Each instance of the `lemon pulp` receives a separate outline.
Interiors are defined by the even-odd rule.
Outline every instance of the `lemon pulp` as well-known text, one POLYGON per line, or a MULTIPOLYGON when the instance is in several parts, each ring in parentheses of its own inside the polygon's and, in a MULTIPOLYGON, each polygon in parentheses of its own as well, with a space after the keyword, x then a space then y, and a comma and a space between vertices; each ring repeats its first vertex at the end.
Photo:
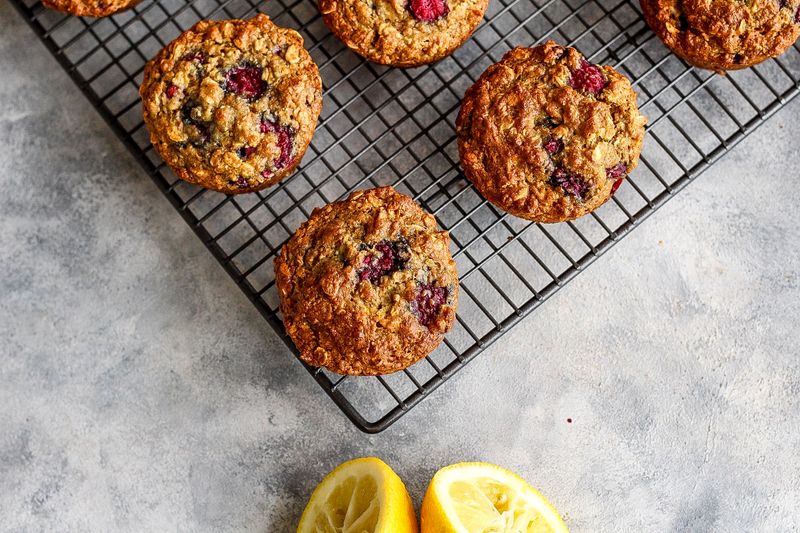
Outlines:
POLYGON ((363 458, 344 463, 328 474, 313 492, 300 521, 297 533, 417 533, 416 516, 409 496, 400 478, 384 463, 376 458, 363 458))
POLYGON ((433 478, 424 499, 422 509, 422 533, 532 533, 567 532, 567 528, 555 509, 534 489, 518 476, 497 466, 484 463, 462 463, 442 469, 433 478))

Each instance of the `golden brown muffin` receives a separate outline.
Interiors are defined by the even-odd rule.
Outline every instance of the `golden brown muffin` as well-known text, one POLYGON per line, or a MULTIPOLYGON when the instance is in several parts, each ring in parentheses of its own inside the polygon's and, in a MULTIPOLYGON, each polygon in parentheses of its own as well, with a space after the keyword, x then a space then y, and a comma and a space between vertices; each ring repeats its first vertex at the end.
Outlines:
POLYGON ((696 66, 721 72, 748 67, 781 54, 795 42, 800 34, 800 0, 641 0, 641 6, 647 23, 661 39, 675 54, 696 66))
POLYGON ((352 375, 375 375, 391 373, 407 367, 433 351, 453 324, 458 300, 458 281, 455 263, 449 251, 449 234, 438 230, 434 217, 424 211, 410 198, 389 187, 354 192, 345 200, 316 209, 282 249, 275 261, 276 281, 286 331, 299 349, 301 359, 312 366, 323 366, 336 373, 352 375))
POLYGON ((303 45, 303 38, 293 30, 276 26, 266 15, 260 14, 248 20, 202 21, 181 35, 162 50, 146 66, 140 93, 143 101, 144 117, 155 149, 180 178, 207 188, 230 194, 256 191, 276 183, 292 173, 299 163, 311 140, 322 105, 321 81, 317 67, 303 45))
POLYGON ((137 4, 141 0, 42 0, 42 3, 45 7, 77 16, 100 17, 104 17, 129 8, 137 4))
POLYGON ((374 62, 399 67, 410 67, 434 62, 450 54, 469 38, 482 19, 488 5, 487 0, 320 0, 319 5, 326 24, 336 36, 355 52, 374 62))
POLYGON ((457 120, 458 143, 462 167, 466 176, 486 199, 513 215, 539 222, 557 222, 575 219, 592 211, 609 199, 624 178, 637 165, 644 134, 645 119, 638 111, 635 94, 629 81, 611 67, 590 64, 575 48, 565 48, 551 41, 534 48, 517 48, 507 52, 501 61, 489 67, 465 94, 457 120))

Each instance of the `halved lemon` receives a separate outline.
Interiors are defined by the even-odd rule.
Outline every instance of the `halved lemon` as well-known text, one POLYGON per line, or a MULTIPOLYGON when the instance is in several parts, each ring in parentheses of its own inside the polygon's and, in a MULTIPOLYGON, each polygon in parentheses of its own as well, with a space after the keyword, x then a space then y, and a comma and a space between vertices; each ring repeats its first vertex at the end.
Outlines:
POLYGON ((568 532, 567 527, 555 509, 534 489, 523 479, 515 474, 498 466, 485 463, 460 463, 440 469, 434 476, 427 490, 421 509, 421 533, 535 533, 568 532))
POLYGON ((382 460, 372 457, 368 457, 345 462, 329 473, 315 489, 301 517, 297 533, 418 533, 417 519, 408 493, 401 479, 382 460))

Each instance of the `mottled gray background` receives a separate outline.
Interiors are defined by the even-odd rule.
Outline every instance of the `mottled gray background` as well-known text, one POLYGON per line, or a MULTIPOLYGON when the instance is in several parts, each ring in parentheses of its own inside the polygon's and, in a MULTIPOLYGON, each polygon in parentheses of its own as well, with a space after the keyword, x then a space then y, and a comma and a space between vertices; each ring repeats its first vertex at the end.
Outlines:
POLYGON ((371 454, 384 458, 405 480, 417 505, 434 470, 465 459, 493 461, 518 471, 542 491, 563 514, 573 531, 796 531, 800 526, 800 357, 800 232, 797 225, 799 101, 795 102, 414 411, 384 433, 367 437, 345 420, 199 242, 7 3, 0 3, 0 517, 2 530, 47 531, 219 530, 292 531, 312 488, 328 470, 346 459, 371 454))

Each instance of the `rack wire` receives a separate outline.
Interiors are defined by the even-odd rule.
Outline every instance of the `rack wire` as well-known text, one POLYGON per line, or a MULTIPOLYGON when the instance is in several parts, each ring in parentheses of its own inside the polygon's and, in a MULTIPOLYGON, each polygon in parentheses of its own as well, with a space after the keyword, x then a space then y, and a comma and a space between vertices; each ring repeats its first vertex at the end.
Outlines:
POLYGON ((800 50, 796 45, 780 58, 724 77, 689 67, 666 50, 644 23, 635 0, 493 0, 482 24, 469 41, 449 57, 432 66, 403 70, 374 65, 353 54, 328 32, 312 0, 145 0, 133 9, 102 20, 70 17, 44 8, 38 0, 10 0, 205 245, 296 355, 295 347, 285 333, 279 312, 272 261, 285 241, 316 207, 347 196, 352 190, 390 184, 414 198, 450 232, 462 287, 456 326, 436 352, 402 372, 380 377, 344 377, 307 366, 310 373, 350 420, 364 432, 379 432, 388 427, 559 289, 791 99, 800 91, 800 50), (594 62, 611 64, 633 80, 642 112, 650 118, 641 163, 611 201, 594 213, 573 222, 551 225, 532 224, 497 210, 479 196, 460 173, 453 124, 464 92, 490 64, 514 46, 529 46, 550 38, 577 47, 594 62), (258 193, 226 197, 179 181, 154 152, 142 121, 138 90, 145 61, 199 19, 246 18, 258 11, 266 12, 277 24, 298 29, 320 69, 324 85, 324 107, 315 137, 297 173, 277 186, 258 193))

